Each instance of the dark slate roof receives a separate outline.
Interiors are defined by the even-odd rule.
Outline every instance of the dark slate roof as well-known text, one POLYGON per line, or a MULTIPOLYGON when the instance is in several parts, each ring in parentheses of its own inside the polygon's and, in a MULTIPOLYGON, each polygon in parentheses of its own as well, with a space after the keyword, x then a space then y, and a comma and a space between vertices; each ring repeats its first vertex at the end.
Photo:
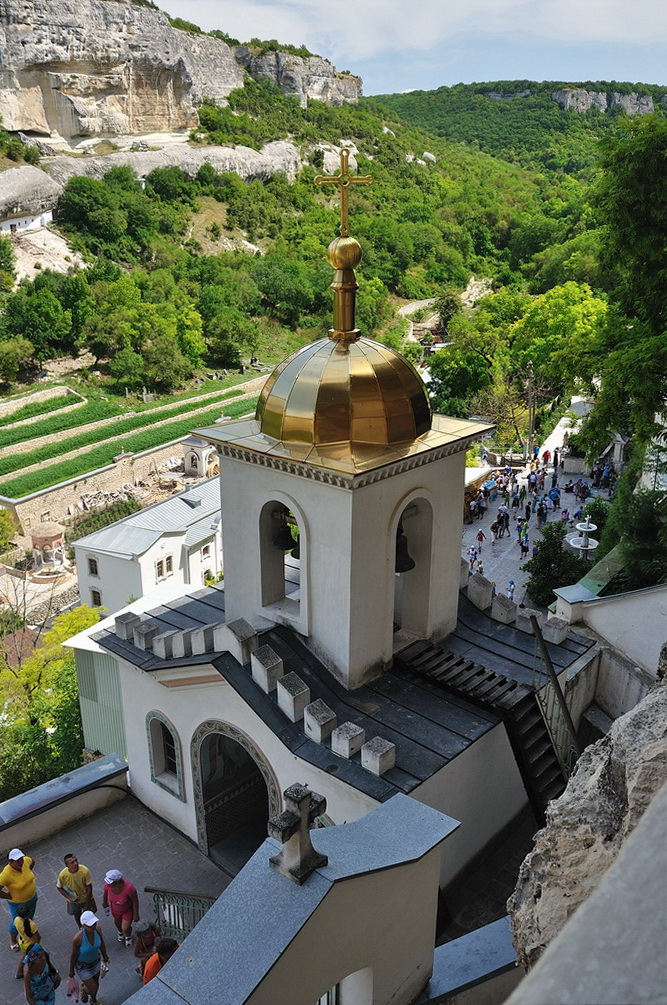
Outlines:
MULTIPOLYGON (((479 708, 460 697, 448 693, 429 680, 408 671, 389 672, 351 693, 341 686, 292 630, 279 625, 261 634, 260 645, 269 645, 283 660, 285 673, 296 672, 310 688, 311 701, 322 699, 336 714, 339 726, 349 720, 364 729, 367 741, 378 735, 396 745, 396 765, 380 778, 361 767, 359 754, 349 760, 332 753, 329 744, 318 744, 307 737, 301 723, 292 723, 278 707, 275 694, 267 695, 255 684, 248 667, 243 667, 227 652, 164 660, 117 637, 111 629, 92 636, 102 647, 146 671, 210 663, 294 755, 330 773, 382 803, 398 792, 410 793, 501 721, 495 711, 479 708)), ((496 623, 476 609, 462 595, 458 628, 442 642, 445 647, 527 684, 533 677, 533 638, 510 627, 496 623)), ((150 611, 146 616, 162 625, 164 631, 197 627, 225 619, 224 588, 220 584, 194 592, 150 611)), ((557 670, 571 664, 591 643, 571 635, 562 646, 549 646, 557 670)))
MULTIPOLYGON (((443 647, 491 670, 528 685, 534 683, 536 669, 541 672, 542 664, 535 661, 536 641, 533 635, 495 621, 477 608, 461 592, 460 597, 456 630, 442 641, 443 647)), ((595 644, 592 639, 570 632, 561 644, 545 643, 557 674, 567 668, 595 644)))

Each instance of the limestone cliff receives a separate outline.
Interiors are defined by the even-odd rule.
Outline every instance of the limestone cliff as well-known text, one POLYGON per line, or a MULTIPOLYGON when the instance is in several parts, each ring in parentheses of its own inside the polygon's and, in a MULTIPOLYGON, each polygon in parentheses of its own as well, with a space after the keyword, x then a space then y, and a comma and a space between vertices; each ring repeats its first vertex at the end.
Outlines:
POLYGON ((552 99, 559 104, 561 108, 582 113, 594 108, 604 112, 616 107, 622 107, 627 115, 644 114, 650 114, 654 109, 653 98, 649 95, 639 95, 633 92, 629 94, 621 94, 613 91, 610 96, 604 91, 592 91, 574 88, 563 88, 552 93, 552 99))
POLYGON ((226 43, 207 36, 195 36, 172 28, 166 15, 156 10, 108 0, 4 0, 0 8, 0 111, 6 129, 67 137, 98 134, 143 133, 191 128, 197 123, 196 107, 206 95, 219 101, 243 82, 243 72, 226 43))
MULTIPOLYGON (((122 0, 4 0, 0 5, 0 114, 7 130, 67 138, 101 135, 142 134, 190 129, 198 124, 196 110, 206 96, 223 103, 230 91, 243 85, 246 73, 232 50, 223 40, 172 28, 166 13, 122 0)), ((357 100, 362 89, 359 78, 338 74, 330 64, 318 57, 304 59, 279 52, 255 58, 247 51, 239 54, 253 76, 274 78, 281 88, 305 101, 308 96, 336 104, 357 100)))
POLYGON ((548 805, 546 826, 536 836, 533 850, 522 863, 516 888, 508 903, 513 937, 520 964, 527 968, 534 964, 574 911, 593 891, 667 777, 667 685, 650 692, 631 712, 616 720, 608 735, 584 751, 563 795, 548 805))
POLYGON ((301 104, 304 108, 309 97, 336 106, 359 101, 362 91, 362 81, 358 76, 340 73, 326 60, 318 56, 306 57, 297 56, 284 51, 269 51, 261 55, 255 55, 248 46, 240 46, 235 49, 236 57, 254 79, 259 80, 266 79, 275 81, 284 93, 298 97, 301 104))

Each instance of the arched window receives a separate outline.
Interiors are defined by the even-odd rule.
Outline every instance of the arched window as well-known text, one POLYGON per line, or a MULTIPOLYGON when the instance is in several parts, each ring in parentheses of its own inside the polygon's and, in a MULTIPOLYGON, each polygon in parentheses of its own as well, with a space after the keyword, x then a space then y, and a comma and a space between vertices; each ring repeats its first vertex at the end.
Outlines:
POLYGON ((152 781, 181 800, 185 801, 183 780, 181 744, 177 733, 172 723, 161 713, 157 711, 151 711, 146 718, 149 758, 152 781))

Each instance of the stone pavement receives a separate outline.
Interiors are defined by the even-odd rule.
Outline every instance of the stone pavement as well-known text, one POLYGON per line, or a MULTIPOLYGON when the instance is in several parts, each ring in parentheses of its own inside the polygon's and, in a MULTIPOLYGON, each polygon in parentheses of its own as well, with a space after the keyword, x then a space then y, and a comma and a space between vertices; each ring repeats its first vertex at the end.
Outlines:
MULTIPOLYGON (((119 803, 72 825, 33 846, 27 846, 21 849, 34 858, 39 897, 35 918, 45 946, 64 979, 56 995, 57 1005, 68 1003, 65 990, 72 936, 76 933, 75 922, 66 913, 65 901, 54 887, 64 854, 72 852, 91 870, 101 926, 111 961, 110 970, 100 984, 100 1000, 106 1005, 122 1005, 140 986, 133 950, 117 943, 114 923, 102 913, 103 877, 109 868, 118 868, 137 886, 141 918, 152 919, 154 915, 151 895, 143 892, 145 886, 218 896, 231 879, 192 844, 129 795, 119 803)), ((0 943, 2 974, 0 978, 0 1005, 25 1005, 22 983, 14 978, 18 957, 10 951, 5 927, 0 943)), ((6 907, 0 905, 0 920, 4 923, 9 917, 6 907)))
MULTIPOLYGON (((476 536, 481 527, 487 538, 483 543, 480 557, 483 563, 485 577, 496 584, 497 592, 506 594, 510 578, 515 584, 514 600, 518 605, 526 603, 526 585, 530 576, 522 570, 524 562, 520 557, 520 547, 517 540, 515 511, 510 511, 510 533, 492 544, 494 538, 489 526, 495 519, 502 500, 499 496, 495 501, 489 500, 489 506, 482 520, 475 519, 471 525, 464 524, 461 555, 467 560, 467 553, 472 544, 477 546, 476 536)), ((546 448, 553 454, 555 448, 561 450, 564 434, 573 429, 568 418, 564 417, 540 446, 540 456, 546 448)), ((570 479, 577 480, 578 474, 564 475, 561 471, 558 483, 561 490, 561 504, 572 512, 578 507, 573 494, 562 494, 562 486, 570 479)), ((529 523, 529 552, 525 561, 531 558, 533 545, 539 542, 542 535, 538 529, 536 515, 532 514, 529 523)), ((583 399, 573 397, 570 408, 578 417, 583 415, 591 408, 583 399)), ((519 487, 527 483, 528 466, 518 472, 519 487)), ((608 491, 592 489, 592 496, 608 497, 608 491)), ((560 518, 560 511, 553 511, 548 516, 548 523, 560 518)), ((582 476, 591 484, 586 465, 582 460, 582 476)), ((551 486, 551 464, 545 483, 547 491, 551 486)), ((524 516, 523 510, 519 509, 518 516, 524 516)), ((527 495, 524 502, 533 497, 527 495)))

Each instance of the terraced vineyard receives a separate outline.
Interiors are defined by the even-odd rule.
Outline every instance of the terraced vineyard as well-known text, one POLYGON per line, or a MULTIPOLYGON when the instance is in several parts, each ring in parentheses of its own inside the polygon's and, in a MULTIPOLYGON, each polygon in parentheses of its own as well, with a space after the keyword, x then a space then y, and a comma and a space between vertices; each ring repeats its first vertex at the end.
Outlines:
MULTIPOLYGON (((38 405, 51 406, 58 398, 33 404, 30 414, 26 414, 27 405, 12 414, 15 424, 17 415, 22 415, 25 421, 8 429, 0 429, 0 495, 14 500, 109 464, 121 452, 138 453, 186 436, 193 427, 212 424, 222 415, 229 419, 255 410, 257 397, 237 388, 217 391, 176 403, 158 404, 145 410, 127 415, 117 403, 101 401, 82 403, 81 408, 58 415, 55 406, 44 420, 34 421, 34 411, 38 405), (220 406, 232 397, 239 397, 238 401, 220 406), (8 477, 18 471, 22 473, 14 477, 8 477)), ((60 396, 60 407, 72 404, 69 395, 60 396)))

